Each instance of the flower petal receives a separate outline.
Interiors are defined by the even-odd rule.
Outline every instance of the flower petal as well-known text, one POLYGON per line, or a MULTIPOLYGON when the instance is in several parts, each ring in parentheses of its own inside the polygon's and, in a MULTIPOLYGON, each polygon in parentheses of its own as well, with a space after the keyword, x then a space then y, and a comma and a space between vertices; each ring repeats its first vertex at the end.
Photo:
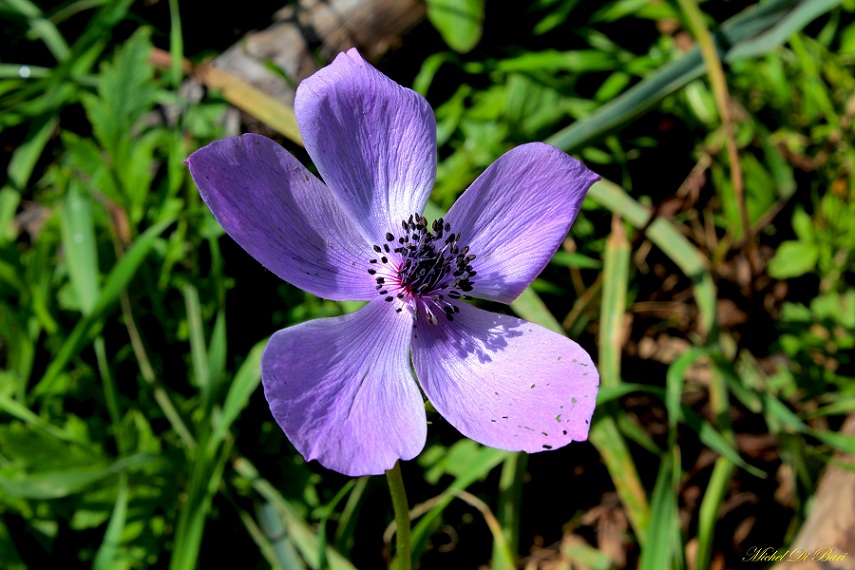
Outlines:
POLYGON ((228 234, 261 264, 289 283, 321 297, 337 300, 368 300, 376 297, 373 281, 367 272, 368 260, 373 257, 370 245, 338 206, 329 190, 282 147, 270 139, 257 135, 248 134, 215 142, 193 153, 186 161, 203 199, 228 234))
POLYGON ((392 467, 398 459, 412 459, 422 450, 426 437, 426 420, 423 400, 411 373, 408 358, 412 319, 407 313, 395 313, 390 304, 378 299, 351 314, 339 317, 314 320, 279 331, 272 336, 263 354, 261 366, 264 391, 274 417, 296 448, 308 460, 316 459, 325 467, 352 476, 379 474, 392 467))
POLYGON ((600 178, 577 160, 556 148, 544 143, 530 143, 511 150, 498 159, 479 176, 450 209, 446 218, 460 238, 461 247, 467 245, 476 257, 472 265, 477 274, 471 295, 505 303, 513 301, 542 270, 554 254, 575 219, 588 188, 600 178))
POLYGON ((403 219, 414 213, 421 213, 434 183, 436 172, 436 122, 431 108, 422 96, 397 84, 363 60, 354 48, 337 56, 333 62, 302 82, 296 92, 295 111, 304 144, 325 182, 336 195, 342 207, 352 215, 372 243, 381 243, 386 232, 399 226, 403 219))
POLYGON ((413 363, 422 388, 437 411, 466 436, 482 444, 506 450, 533 452, 557 448, 569 443, 586 439, 595 404, 599 377, 589 355, 572 340, 527 321, 487 312, 461 302, 452 322, 441 320, 438 326, 419 321, 413 336, 413 363))

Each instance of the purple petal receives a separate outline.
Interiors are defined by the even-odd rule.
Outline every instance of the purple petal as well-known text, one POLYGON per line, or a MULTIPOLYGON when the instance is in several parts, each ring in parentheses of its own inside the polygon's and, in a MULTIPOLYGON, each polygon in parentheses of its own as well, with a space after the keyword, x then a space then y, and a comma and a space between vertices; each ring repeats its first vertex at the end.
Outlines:
POLYGON ((373 243, 381 243, 386 232, 400 226, 402 220, 414 213, 421 213, 434 183, 436 171, 436 122, 431 108, 422 96, 397 84, 364 61, 355 49, 341 54, 329 65, 302 82, 296 92, 295 111, 305 146, 325 182, 336 195, 341 206, 350 213, 373 243))
POLYGON ((481 310, 464 303, 459 303, 460 313, 454 315, 453 322, 442 320, 438 326, 419 321, 413 336, 413 362, 420 383, 428 398, 440 414, 466 436, 482 444, 506 450, 533 452, 561 447, 571 442, 586 440, 595 403, 599 378, 590 356, 572 340, 526 321, 481 310))
POLYGON ((446 219, 460 238, 460 246, 470 246, 469 253, 477 256, 472 265, 477 274, 471 295, 510 304, 534 279, 555 253, 576 217, 588 189, 599 177, 577 160, 556 148, 544 143, 530 143, 511 150, 497 160, 469 187, 448 212, 446 219))
POLYGON ((426 418, 422 397, 411 373, 408 356, 413 319, 406 313, 395 313, 390 304, 378 299, 355 312, 341 317, 314 320, 279 331, 273 335, 263 354, 261 366, 264 391, 274 417, 296 448, 308 460, 316 459, 325 467, 352 476, 379 474, 392 467, 398 459, 412 459, 423 449, 426 436, 426 418))
POLYGON ((246 135, 217 141, 193 153, 187 160, 192 175, 204 200, 226 232, 254 258, 285 281, 321 297, 337 300, 368 300, 376 297, 373 281, 367 271, 368 261, 373 255, 371 248, 354 225, 338 206, 329 190, 291 155, 275 142, 259 135, 246 135))

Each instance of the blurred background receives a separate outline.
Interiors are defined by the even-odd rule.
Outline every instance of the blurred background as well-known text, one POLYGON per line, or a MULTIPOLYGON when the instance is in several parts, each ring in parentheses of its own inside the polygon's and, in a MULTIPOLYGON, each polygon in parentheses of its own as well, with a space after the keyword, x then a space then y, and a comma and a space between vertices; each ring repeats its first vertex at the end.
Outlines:
POLYGON ((392 507, 383 477, 350 479, 303 461, 273 422, 259 386, 260 351, 273 331, 309 319, 344 314, 356 305, 320 300, 276 279, 226 236, 200 199, 183 162, 192 151, 218 138, 250 131, 272 136, 307 165, 291 107, 297 83, 354 45, 385 74, 425 95, 437 114, 439 167, 429 214, 443 211, 498 156, 519 143, 544 140, 580 158, 600 176, 570 234, 540 278, 510 307, 483 303, 569 335, 594 356, 603 382, 589 442, 528 456, 485 448, 463 438, 429 407, 428 447, 402 469, 413 514, 414 554, 422 568, 571 569, 669 568, 812 567, 824 556, 838 568, 855 568, 855 179, 855 0, 644 0, 503 2, 496 0, 263 0, 254 2, 153 0, 0 0, 0 350, 0 569, 49 568, 384 568, 392 556, 392 507))

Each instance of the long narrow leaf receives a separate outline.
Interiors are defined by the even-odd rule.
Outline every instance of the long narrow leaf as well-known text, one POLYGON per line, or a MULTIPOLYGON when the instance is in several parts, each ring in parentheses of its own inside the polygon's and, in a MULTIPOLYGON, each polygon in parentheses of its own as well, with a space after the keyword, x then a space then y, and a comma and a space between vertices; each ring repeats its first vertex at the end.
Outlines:
MULTIPOLYGON (((706 68, 699 49, 695 47, 680 59, 667 65, 620 96, 614 99, 583 120, 575 123, 555 134, 546 141, 568 152, 582 147, 610 131, 627 123, 706 72, 706 68)), ((842 0, 773 0, 746 10, 724 24, 716 36, 719 58, 727 61, 760 55, 777 47, 791 35, 809 23, 815 18, 840 4, 842 0)))
POLYGON ((98 330, 102 324, 100 318, 118 299, 121 292, 128 284, 153 248, 161 233, 174 222, 174 218, 169 218, 151 227, 138 237, 134 243, 112 269, 105 280, 103 287, 91 314, 80 320, 66 339, 40 381, 33 391, 33 395, 37 396, 50 390, 53 383, 70 361, 83 347, 92 334, 98 330))
MULTIPOLYGON (((257 492, 275 507, 286 527, 291 541, 296 547, 304 559, 313 570, 320 570, 320 561, 317 555, 319 537, 302 518, 295 509, 269 482, 261 477, 256 468, 245 458, 240 458, 233 463, 236 472, 249 481, 257 492)), ((354 566, 335 550, 328 546, 326 555, 330 570, 355 570, 354 566)))
POLYGON ((97 552, 93 562, 92 570, 109 570, 118 566, 117 561, 122 534, 125 527, 128 505, 128 486, 127 477, 122 473, 119 483, 119 490, 115 505, 101 546, 97 552))

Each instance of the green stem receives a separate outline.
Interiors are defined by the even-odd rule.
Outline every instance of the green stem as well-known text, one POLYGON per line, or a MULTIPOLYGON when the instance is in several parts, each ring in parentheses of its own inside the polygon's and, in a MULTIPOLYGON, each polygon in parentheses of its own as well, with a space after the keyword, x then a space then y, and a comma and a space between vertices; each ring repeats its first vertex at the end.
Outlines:
POLYGON ((510 553, 510 557, 503 556, 502 547, 494 541, 493 556, 493 563, 495 569, 511 570, 515 569, 514 558, 518 549, 520 513, 522 498, 522 487, 526 472, 528 455, 521 452, 511 454, 505 461, 502 470, 499 485, 498 508, 498 518, 507 543, 505 551, 510 553))
POLYGON ((121 417, 118 404, 116 388, 114 384, 110 370, 105 347, 104 337, 101 334, 94 339, 94 344, 98 366, 102 380, 102 384, 108 411, 110 416, 115 438, 120 455, 124 455, 129 452, 125 445, 121 421, 121 417))
POLYGON ((400 462, 396 462, 392 469, 386 471, 386 475, 392 500, 396 523, 396 553, 392 567, 398 570, 411 570, 410 524, 409 511, 404 484, 400 469, 400 462))

